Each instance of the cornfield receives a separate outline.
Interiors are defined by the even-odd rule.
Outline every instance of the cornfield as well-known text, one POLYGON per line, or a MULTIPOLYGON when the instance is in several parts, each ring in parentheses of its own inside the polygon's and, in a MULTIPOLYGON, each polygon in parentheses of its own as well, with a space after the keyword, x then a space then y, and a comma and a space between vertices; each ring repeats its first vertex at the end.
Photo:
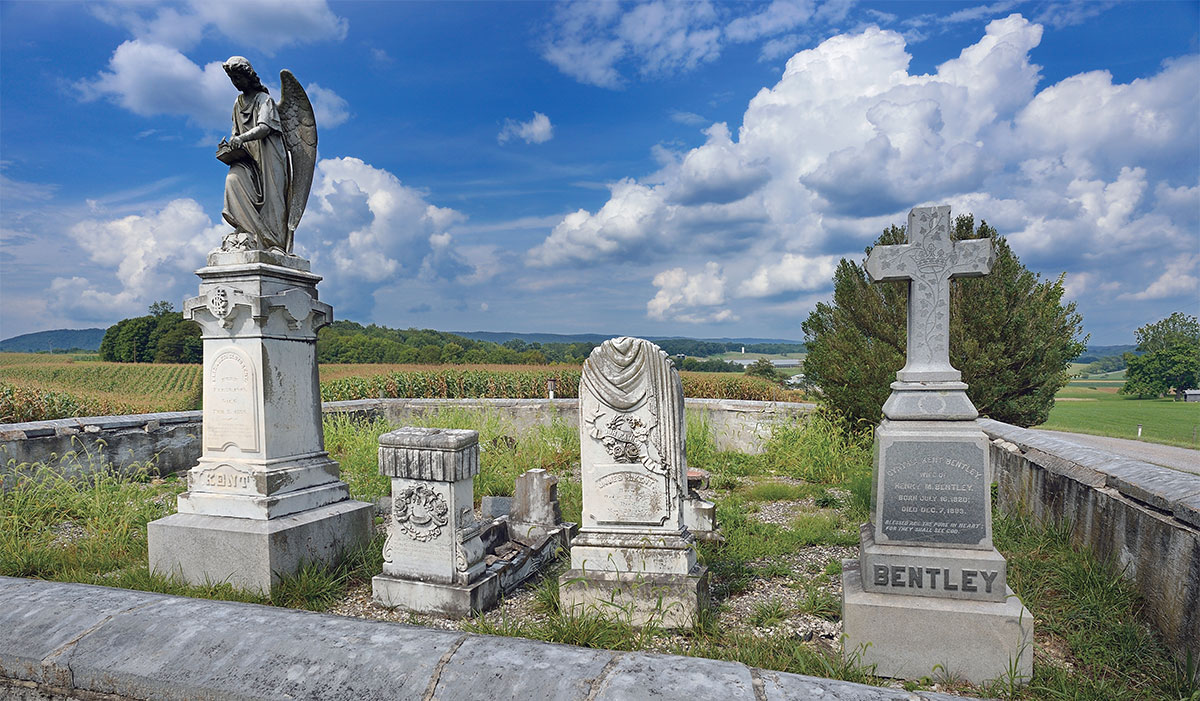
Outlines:
MULTIPOLYGON (((40 420, 81 416, 199 409, 201 402, 202 367, 198 365, 128 364, 100 362, 76 362, 66 357, 28 354, 0 354, 0 423, 40 420)), ((556 379, 556 397, 573 398, 578 396, 581 369, 573 366, 520 366, 322 365, 321 395, 324 401, 383 398, 546 398, 548 379, 556 379)), ((681 372, 685 397, 781 401, 802 399, 801 393, 785 390, 764 379, 735 374, 681 372)))

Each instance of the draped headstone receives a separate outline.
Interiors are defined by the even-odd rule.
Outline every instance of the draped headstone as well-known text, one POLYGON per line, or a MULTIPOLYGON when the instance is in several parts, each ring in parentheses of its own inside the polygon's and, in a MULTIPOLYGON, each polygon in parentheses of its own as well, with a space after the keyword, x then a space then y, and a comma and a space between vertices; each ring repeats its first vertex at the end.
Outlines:
POLYGON ((843 569, 844 650, 885 677, 916 678, 933 675, 935 668, 976 683, 1014 676, 1028 679, 1032 671, 1033 618, 1007 586, 1005 560, 992 544, 990 442, 976 422, 977 411, 966 394, 967 386, 949 362, 949 297, 952 277, 986 275, 995 260, 990 239, 951 241, 949 206, 914 208, 909 215, 907 245, 874 247, 865 266, 872 281, 901 280, 908 282, 908 357, 883 408, 885 418, 876 430, 872 519, 860 529, 860 559, 847 561, 843 569))
POLYGON ((579 394, 583 512, 581 529, 571 548, 571 569, 560 577, 562 600, 568 610, 599 609, 625 611, 636 626, 651 622, 669 627, 689 625, 707 601, 708 570, 697 564, 693 537, 685 527, 683 503, 687 495, 683 397, 681 381, 668 356, 654 344, 638 338, 618 337, 596 347, 584 365, 579 394))

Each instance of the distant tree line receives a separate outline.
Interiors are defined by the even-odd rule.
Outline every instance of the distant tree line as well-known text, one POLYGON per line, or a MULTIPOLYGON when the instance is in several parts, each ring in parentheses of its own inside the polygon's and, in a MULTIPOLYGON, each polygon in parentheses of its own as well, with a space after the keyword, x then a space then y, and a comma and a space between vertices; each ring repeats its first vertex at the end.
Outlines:
POLYGON ((743 372, 743 366, 737 363, 729 362, 718 359, 700 359, 692 357, 685 357, 681 360, 673 357, 676 365, 679 369, 687 371, 706 372, 743 372))
POLYGON ((1126 367, 1126 361, 1122 355, 1100 357, 1089 363, 1084 371, 1089 374, 1095 374, 1113 372, 1121 370, 1126 367))
POLYGON ((184 320, 182 313, 174 311, 170 302, 159 301, 149 305, 149 315, 125 319, 108 328, 101 342, 99 351, 101 360, 113 362, 156 363, 201 363, 203 358, 202 344, 199 327, 195 322, 184 320))
POLYGON ((475 364, 526 364, 539 365, 551 363, 581 364, 595 344, 585 343, 527 343, 519 339, 513 339, 501 344, 470 339, 459 335, 425 329, 394 329, 373 324, 366 326, 351 321, 336 321, 320 330, 317 343, 318 361, 324 363, 475 364))
MULTIPOLYGON (((465 364, 542 365, 555 363, 581 365, 598 343, 541 343, 512 339, 500 344, 427 329, 394 329, 373 324, 366 326, 350 321, 336 321, 318 331, 317 358, 319 363, 465 364)), ((117 362, 202 363, 203 353, 199 326, 173 310, 169 302, 161 301, 150 305, 150 315, 122 320, 107 330, 100 345, 101 360, 117 362)), ((683 370, 707 372, 742 372, 741 365, 716 359, 708 360, 686 357, 675 362, 683 370)), ((722 353, 727 345, 673 338, 664 344, 674 344, 671 348, 689 344, 698 352, 710 345, 722 353)))
POLYGON ((671 338, 654 341, 660 348, 671 355, 683 355, 701 358, 736 351, 740 351, 744 348, 746 353, 771 354, 802 353, 806 351, 803 343, 790 344, 786 343, 768 343, 746 344, 735 342, 710 341, 681 338, 671 338))

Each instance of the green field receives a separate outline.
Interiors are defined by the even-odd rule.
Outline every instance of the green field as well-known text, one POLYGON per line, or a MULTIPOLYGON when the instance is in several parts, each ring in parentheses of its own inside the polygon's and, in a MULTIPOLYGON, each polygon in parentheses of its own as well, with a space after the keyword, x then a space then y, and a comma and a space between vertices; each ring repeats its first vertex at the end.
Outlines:
POLYGON ((1124 381, 1126 370, 1123 368, 1119 370, 1101 373, 1090 373, 1086 371, 1090 364, 1080 363, 1070 363, 1068 370, 1072 376, 1076 376, 1081 380, 1117 380, 1124 381))
POLYGON ((807 354, 802 352, 779 354, 753 353, 742 353, 735 351, 731 351, 709 357, 718 359, 730 361, 738 359, 748 359, 753 360, 763 358, 771 360, 790 359, 798 359, 803 360, 807 354))
POLYGON ((1039 427, 1049 429, 1122 438, 1137 439, 1137 424, 1143 425, 1142 440, 1188 448, 1200 447, 1194 440, 1200 439, 1200 403, 1187 403, 1164 399, 1131 399, 1117 393, 1123 381, 1098 382, 1089 380, 1072 383, 1056 395, 1056 402, 1047 422, 1039 427))

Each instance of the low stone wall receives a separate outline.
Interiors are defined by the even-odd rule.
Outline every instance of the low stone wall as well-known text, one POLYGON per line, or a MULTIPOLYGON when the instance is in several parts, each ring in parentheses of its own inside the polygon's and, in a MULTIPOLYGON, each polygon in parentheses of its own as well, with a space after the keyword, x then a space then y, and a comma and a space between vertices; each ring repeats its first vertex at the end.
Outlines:
POLYGON ((1114 563, 1144 598, 1149 618, 1182 662, 1190 653, 1193 660, 1200 660, 1200 476, 1150 464, 992 420, 981 420, 984 431, 993 439, 992 458, 999 489, 999 504, 1002 509, 1021 509, 1044 522, 1069 522, 1073 542, 1114 563))
MULTIPOLYGON (((190 469, 201 455, 202 420, 200 411, 97 417, 87 417, 0 425, 0 477, 21 463, 43 461, 75 451, 86 469, 90 465, 143 463, 157 457, 156 469, 161 475, 190 469)), ((545 425, 557 420, 573 425, 578 423, 578 399, 472 399, 454 400, 432 399, 377 399, 324 403, 323 411, 365 417, 382 416, 395 426, 444 410, 494 411, 502 416, 518 434, 535 425, 545 425)), ((775 421, 795 420, 815 408, 813 404, 701 399, 686 399, 687 411, 705 416, 709 422, 719 449, 749 453, 760 453, 775 421)))
POLYGON ((22 699, 280 699, 407 699, 595 701, 641 698, 696 701, 797 701, 817 698, 832 701, 949 701, 958 697, 929 692, 909 692, 752 668, 739 663, 656 654, 601 650, 343 617, 258 605, 205 600, 94 586, 0 577, 0 697, 22 699))
POLYGON ((146 462, 157 456, 156 468, 162 475, 190 469, 201 455, 201 411, 189 411, 115 416, 85 417, 22 423, 0 424, 0 476, 7 474, 18 464, 30 462, 45 462, 74 451, 79 456, 82 469, 98 469, 109 463, 120 466, 146 462))

